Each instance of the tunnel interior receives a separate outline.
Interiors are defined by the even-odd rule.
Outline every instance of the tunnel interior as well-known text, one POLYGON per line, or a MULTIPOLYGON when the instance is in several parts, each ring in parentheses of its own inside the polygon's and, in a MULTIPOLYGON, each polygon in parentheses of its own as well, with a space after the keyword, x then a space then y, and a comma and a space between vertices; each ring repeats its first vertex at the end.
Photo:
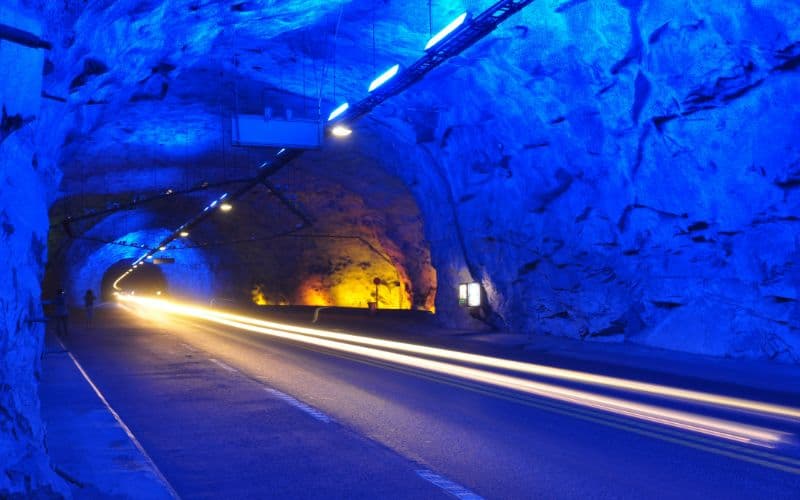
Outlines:
MULTIPOLYGON (((138 272, 128 278, 125 289, 140 295, 155 296, 167 296, 169 292, 167 280, 159 265, 147 263, 142 265, 138 272)), ((115 291, 114 284, 121 274, 132 265, 132 259, 125 259, 117 262, 108 268, 103 275, 100 286, 101 295, 100 296, 101 300, 108 301, 113 300, 113 295, 115 291)))
MULTIPOLYGON (((102 2, 7 0, 0 3, 0 264, 0 335, 0 375, 15 391, 0 391, 0 417, 20 438, 12 443, 13 461, 50 476, 38 411, 38 368, 44 344, 41 303, 62 287, 74 307, 88 288, 107 298, 108 282, 128 264, 123 286, 206 303, 216 298, 267 305, 331 305, 426 310, 442 326, 466 332, 514 333, 531 342, 546 336, 607 343, 632 352, 640 346, 725 358, 800 364, 800 60, 800 3, 783 1, 639 0, 505 2, 501 0, 284 1, 108 0, 102 2), (433 65, 422 64, 480 19, 503 21, 433 65), (433 34, 468 10, 467 25, 433 49, 426 47, 433 34), (476 287, 482 302, 479 309, 459 301, 460 288, 476 287), (374 106, 361 107, 394 83, 409 83, 374 106), (252 142, 241 138, 244 116, 260 132, 252 142), (480 14, 511 3, 518 11, 507 17, 480 14), (346 103, 353 108, 337 122, 332 116, 346 103), (306 133, 276 137, 275 130, 301 130, 306 133)), ((18 483, 51 484, 49 478, 24 476, 18 483)))
POLYGON ((308 304, 428 310, 445 326, 650 346, 717 356, 798 362, 800 353, 797 213, 800 207, 796 90, 800 76, 800 6, 771 1, 720 7, 714 1, 640 2, 533 2, 379 104, 346 123, 349 135, 326 134, 318 146, 299 148, 287 141, 242 141, 243 116, 266 127, 326 122, 346 102, 352 107, 377 94, 368 87, 386 70, 398 65, 399 81, 426 56, 429 37, 467 8, 474 16, 494 6, 492 1, 295 2, 242 4, 238 7, 181 1, 169 4, 170 17, 159 14, 167 3, 120 0, 83 6, 12 0, 52 48, 33 51, 20 70, 37 90, 20 105, 7 104, 7 116, 35 117, 37 129, 14 128, 2 141, 5 156, 50 182, 42 191, 49 220, 47 244, 30 244, 47 251, 44 295, 64 286, 74 301, 88 287, 102 287, 105 271, 119 260, 161 256, 172 263, 162 266, 172 294, 203 299, 222 297, 268 305, 308 304), (484 300, 478 313, 458 303, 458 288, 476 282, 484 300), (182 226, 207 210, 210 215, 180 236, 182 226), (287 151, 303 150, 284 165, 279 158, 287 151))

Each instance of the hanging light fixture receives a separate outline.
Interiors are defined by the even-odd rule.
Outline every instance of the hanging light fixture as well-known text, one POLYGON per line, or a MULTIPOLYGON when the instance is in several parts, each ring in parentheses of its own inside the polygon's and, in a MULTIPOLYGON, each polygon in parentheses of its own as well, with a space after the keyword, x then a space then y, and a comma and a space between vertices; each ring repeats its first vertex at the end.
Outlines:
POLYGON ((369 86, 368 91, 371 92, 379 87, 384 84, 398 73, 399 69, 399 63, 390 68, 382 74, 373 80, 369 86))
POLYGON ((330 114, 328 118, 328 122, 339 116, 346 111, 349 107, 349 103, 345 102, 333 110, 330 114))
POLYGON ((330 130, 332 134, 337 137, 346 137, 350 135, 351 135, 352 131, 351 129, 345 126, 341 125, 337 125, 330 130))
POLYGON ((445 38, 463 24, 466 19, 467 19, 468 13, 464 12, 452 21, 429 40, 425 46, 425 50, 428 50, 445 38))

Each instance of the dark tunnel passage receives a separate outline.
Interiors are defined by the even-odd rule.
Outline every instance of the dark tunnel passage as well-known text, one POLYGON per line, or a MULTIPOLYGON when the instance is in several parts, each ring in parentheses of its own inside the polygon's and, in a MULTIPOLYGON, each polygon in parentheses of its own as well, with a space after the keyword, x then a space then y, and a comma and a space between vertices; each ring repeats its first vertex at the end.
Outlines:
MULTIPOLYGON (((685 1, 480 0, 460 2, 311 0, 214 2, 149 0, 68 1, 2 0, 0 6, 0 445, 0 498, 31 497, 65 481, 50 465, 38 397, 43 362, 69 362, 51 338, 53 321, 80 321, 87 290, 105 302, 94 325, 77 324, 70 341, 91 359, 111 359, 88 349, 150 347, 107 332, 137 320, 122 303, 186 305, 265 316, 300 317, 320 328, 367 326, 377 339, 439 345, 528 360, 657 381, 657 370, 700 387, 725 367, 757 366, 784 376, 759 388, 787 392, 800 369, 800 140, 800 1, 685 1), (120 345, 101 346, 104 337, 120 345)), ((491 463, 512 447, 551 439, 547 432, 517 439, 516 427, 481 413, 483 401, 467 408, 437 389, 419 394, 437 403, 423 426, 392 376, 380 387, 360 366, 338 380, 340 358, 306 364, 306 353, 285 355, 267 339, 254 351, 295 366, 262 363, 290 395, 327 405, 343 426, 365 422, 358 409, 394 412, 395 422, 375 412, 367 437, 403 431, 420 448, 386 437, 416 461, 435 468, 432 459, 474 460, 461 477, 532 486, 517 497, 561 497, 539 488, 542 478, 519 459, 490 472, 491 463), (434 450, 423 430, 436 432, 455 415, 453 441, 434 450), (490 422, 484 448, 463 421, 490 422), (505 481, 504 472, 527 471, 505 481)), ((564 471, 592 474, 623 469, 626 480, 662 473, 663 463, 685 463, 689 473, 704 471, 677 453, 651 468, 631 469, 635 455, 604 461, 613 451, 589 441, 574 450, 592 461, 577 469, 557 447, 574 445, 566 434, 550 454, 536 448, 544 468, 564 457, 564 471)), ((205 331, 200 336, 220 362, 229 338, 205 331)), ((237 367, 262 374, 253 354, 242 348, 237 367)), ((489 497, 515 498, 504 491, 476 485, 489 497)), ((263 333, 241 328, 242 346, 263 333)), ((800 468, 800 446, 791 459, 800 468)))
MULTIPOLYGON (((156 265, 148 263, 143 263, 137 269, 138 272, 133 274, 126 278, 124 284, 125 290, 146 295, 159 295, 166 294, 168 290, 167 280, 161 269, 156 265)), ((125 259, 117 262, 108 268, 103 275, 101 283, 101 299, 105 301, 112 299, 115 290, 113 286, 118 277, 128 269, 131 265, 134 259, 125 259)))

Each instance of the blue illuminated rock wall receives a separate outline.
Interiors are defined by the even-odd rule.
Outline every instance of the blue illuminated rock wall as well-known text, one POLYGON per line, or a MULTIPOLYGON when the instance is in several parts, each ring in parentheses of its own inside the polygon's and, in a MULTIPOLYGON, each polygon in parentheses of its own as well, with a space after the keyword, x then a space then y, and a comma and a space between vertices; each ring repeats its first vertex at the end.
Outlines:
MULTIPOLYGON (((591 340, 624 341, 714 355, 798 361, 800 181, 796 101, 800 60, 800 8, 795 2, 683 0, 665 1, 537 2, 356 125, 348 146, 325 148, 306 174, 336 176, 377 211, 381 209, 381 190, 370 189, 371 169, 380 168, 404 180, 420 207, 438 283, 437 313, 447 325, 476 325, 454 300, 457 283, 474 279, 483 282, 489 304, 483 318, 494 327, 532 334, 551 334, 591 340)), ((48 92, 67 99, 48 103, 49 125, 63 135, 64 196, 82 192, 123 191, 215 176, 212 165, 231 160, 224 122, 235 110, 258 113, 284 96, 322 96, 322 110, 365 96, 367 83, 384 67, 417 59, 430 33, 464 9, 463 1, 433 2, 431 27, 426 2, 284 2, 277 5, 248 2, 232 6, 181 1, 140 7, 137 1, 122 0, 83 8, 70 4, 62 14, 66 31, 58 33, 51 71, 44 76, 48 92), (163 166, 156 177, 144 173, 145 165, 163 166)), ((265 156, 256 154, 231 161, 254 164, 265 156)), ((475 13, 491 4, 489 0, 467 3, 475 13)), ((44 11, 61 8, 45 2, 44 11)))
MULTIPOLYGON (((494 313, 494 325, 516 331, 629 342, 714 355, 800 361, 800 142, 798 95, 800 80, 800 6, 783 2, 675 2, 568 2, 553 11, 542 5, 530 8, 492 36, 418 85, 404 104, 385 108, 383 117, 399 129, 414 121, 413 108, 441 109, 435 139, 419 145, 396 168, 414 190, 424 213, 440 282, 439 311, 453 310, 454 285, 467 273, 483 283, 494 313)), ((424 125, 404 133, 410 143, 424 125)))
MULTIPOLYGON (((3 112, 0 127, 0 497, 57 496, 66 492, 62 482, 49 467, 49 461, 43 449, 45 431, 40 417, 37 381, 43 340, 43 325, 34 321, 43 316, 40 301, 40 284, 43 277, 48 225, 47 203, 58 179, 52 160, 37 155, 37 131, 41 85, 42 52, 0 40, 0 106, 3 112)), ((0 23, 38 35, 41 31, 40 22, 32 13, 18 9, 16 5, 2 4, 0 8, 0 23)))

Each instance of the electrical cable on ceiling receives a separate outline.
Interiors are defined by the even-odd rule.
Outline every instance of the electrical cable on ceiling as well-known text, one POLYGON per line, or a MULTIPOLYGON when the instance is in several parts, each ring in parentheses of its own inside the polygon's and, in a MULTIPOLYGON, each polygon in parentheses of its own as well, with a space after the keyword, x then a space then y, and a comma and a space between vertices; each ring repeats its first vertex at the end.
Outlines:
POLYGON ((432 0, 428 0, 428 7, 429 27, 429 37, 433 37, 432 24, 432 0))
POLYGON ((307 32, 307 27, 303 30, 302 37, 302 49, 300 54, 301 60, 302 73, 303 91, 303 116, 307 117, 308 114, 307 109, 306 80, 305 59, 305 55, 307 52, 307 42, 306 38, 307 32))
MULTIPOLYGON (((332 50, 329 50, 329 55, 332 51, 334 62, 334 76, 333 81, 334 87, 333 92, 335 101, 335 55, 339 29, 343 13, 344 6, 343 4, 340 8, 334 32, 333 45, 332 50)), ((320 81, 318 96, 318 107, 321 113, 323 88, 327 71, 327 61, 330 57, 326 57, 323 65, 322 74, 320 81)))

